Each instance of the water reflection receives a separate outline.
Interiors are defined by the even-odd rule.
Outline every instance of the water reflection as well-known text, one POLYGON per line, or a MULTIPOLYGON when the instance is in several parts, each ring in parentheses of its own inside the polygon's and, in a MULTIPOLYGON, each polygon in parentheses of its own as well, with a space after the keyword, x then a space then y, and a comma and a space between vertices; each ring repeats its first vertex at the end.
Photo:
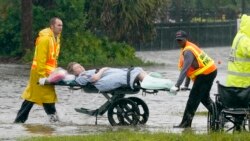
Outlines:
POLYGON ((48 125, 34 124, 23 124, 23 126, 25 129, 25 131, 29 131, 27 132, 34 134, 49 135, 52 135, 54 133, 55 129, 52 127, 48 125))

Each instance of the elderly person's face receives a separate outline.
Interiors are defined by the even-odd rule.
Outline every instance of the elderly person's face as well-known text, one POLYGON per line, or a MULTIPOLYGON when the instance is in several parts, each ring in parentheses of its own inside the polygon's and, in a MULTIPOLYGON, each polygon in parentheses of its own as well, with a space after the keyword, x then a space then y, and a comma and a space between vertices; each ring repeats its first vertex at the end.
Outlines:
POLYGON ((77 63, 78 64, 74 64, 72 68, 73 68, 73 71, 75 75, 79 75, 81 73, 85 71, 84 67, 77 63))

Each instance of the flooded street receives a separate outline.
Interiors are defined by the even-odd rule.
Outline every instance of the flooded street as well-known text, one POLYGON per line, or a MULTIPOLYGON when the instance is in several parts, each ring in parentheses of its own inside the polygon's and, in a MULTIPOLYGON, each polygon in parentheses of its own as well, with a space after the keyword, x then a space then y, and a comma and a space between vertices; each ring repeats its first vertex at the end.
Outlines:
MULTIPOLYGON (((0 108, 1 112, 0 121, 0 140, 15 140, 18 138, 23 137, 49 135, 66 135, 89 134, 93 134, 98 132, 111 131, 117 130, 121 128, 127 128, 138 131, 148 131, 153 132, 157 131, 168 132, 182 132, 182 129, 173 129, 173 125, 179 124, 182 118, 183 111, 184 111, 189 92, 180 92, 175 96, 170 95, 166 92, 162 91, 155 95, 149 95, 144 96, 140 93, 133 95, 127 95, 142 98, 147 103, 149 110, 149 119, 145 126, 129 127, 112 127, 108 121, 107 114, 98 117, 98 125, 95 125, 95 117, 79 113, 73 109, 82 107, 90 109, 95 109, 100 107, 107 100, 102 94, 89 94, 79 90, 69 90, 68 87, 58 86, 56 88, 59 102, 56 105, 57 110, 61 121, 60 123, 52 124, 48 123, 48 118, 42 107, 35 105, 34 106, 31 111, 28 119, 25 124, 13 124, 16 115, 23 101, 20 97, 28 81, 30 66, 28 65, 0 64, 0 79, 1 86, 0 102, 1 100, 0 108)), ((169 50, 171 51, 149 52, 137 52, 137 56, 146 61, 151 61, 159 63, 165 63, 165 65, 157 66, 144 67, 145 70, 149 72, 158 72, 163 73, 164 77, 172 80, 176 83, 179 73, 177 69, 179 50, 169 50)), ((225 81, 227 60, 226 61, 230 48, 228 47, 222 47, 218 48, 205 48, 204 50, 214 59, 218 67, 218 74, 215 81, 219 80, 223 84, 225 81), (219 60, 221 64, 217 63, 219 60)), ((207 131, 207 116, 198 115, 193 118, 192 131, 199 133, 203 133, 207 131)), ((213 94, 217 92, 216 83, 214 83, 211 93, 212 99, 214 99, 213 94)), ((198 109, 199 112, 207 111, 202 104, 198 109)))

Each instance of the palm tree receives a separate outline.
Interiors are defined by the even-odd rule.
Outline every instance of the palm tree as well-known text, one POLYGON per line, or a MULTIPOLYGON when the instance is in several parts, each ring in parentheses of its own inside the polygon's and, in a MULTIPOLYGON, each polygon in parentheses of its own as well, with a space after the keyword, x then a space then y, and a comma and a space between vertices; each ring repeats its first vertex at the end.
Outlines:
POLYGON ((88 10, 89 18, 92 24, 92 28, 97 28, 103 32, 111 38, 111 39, 119 41, 126 41, 130 43, 147 40, 151 37, 153 30, 153 25, 155 21, 156 16, 159 11, 160 7, 167 3, 168 0, 138 0, 94 0, 96 1, 89 0, 88 3, 88 10))

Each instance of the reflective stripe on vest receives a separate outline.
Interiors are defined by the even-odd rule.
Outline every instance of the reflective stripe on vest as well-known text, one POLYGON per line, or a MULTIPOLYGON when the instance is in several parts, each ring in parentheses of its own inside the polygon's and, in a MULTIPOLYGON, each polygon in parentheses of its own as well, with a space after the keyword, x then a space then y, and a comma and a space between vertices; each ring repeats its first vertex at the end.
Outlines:
POLYGON ((250 77, 250 73, 244 73, 240 72, 228 71, 228 74, 233 75, 244 77, 250 77))
POLYGON ((195 77, 201 74, 208 74, 216 69, 215 64, 214 66, 214 61, 205 53, 200 49, 198 47, 194 46, 189 42, 187 42, 187 46, 183 49, 183 52, 187 50, 193 51, 192 52, 194 55, 198 63, 199 67, 199 68, 195 70, 192 68, 189 69, 187 73, 187 76, 193 80, 195 79, 195 77))
POLYGON ((236 54, 240 40, 245 36, 243 35, 241 35, 236 43, 236 45, 231 48, 230 55, 228 59, 228 60, 232 62, 236 61, 243 62, 250 62, 250 59, 248 58, 237 58, 236 54))
MULTIPOLYGON (((59 53, 60 49, 60 45, 56 43, 56 41, 52 38, 50 39, 49 50, 49 58, 46 63, 45 68, 46 73, 49 74, 56 68, 57 64, 57 60, 59 53)), ((32 64, 32 69, 35 69, 37 66, 36 55, 36 51, 35 49, 35 54, 32 64)))
MULTIPOLYGON (((237 57, 236 52, 237 52, 240 40, 244 38, 245 36, 246 35, 241 35, 238 39, 238 40, 235 45, 235 47, 234 45, 231 49, 229 60, 230 61, 234 63, 250 63, 250 58, 241 58, 237 57)), ((228 74, 237 76, 246 77, 250 77, 250 73, 246 72, 240 72, 236 71, 228 70, 228 74)))

